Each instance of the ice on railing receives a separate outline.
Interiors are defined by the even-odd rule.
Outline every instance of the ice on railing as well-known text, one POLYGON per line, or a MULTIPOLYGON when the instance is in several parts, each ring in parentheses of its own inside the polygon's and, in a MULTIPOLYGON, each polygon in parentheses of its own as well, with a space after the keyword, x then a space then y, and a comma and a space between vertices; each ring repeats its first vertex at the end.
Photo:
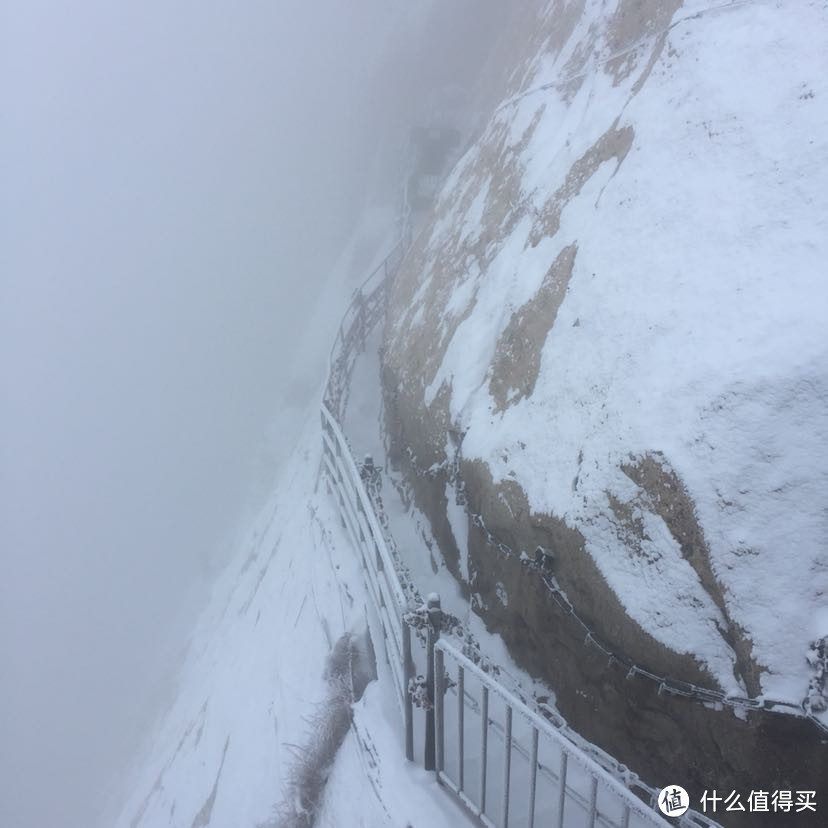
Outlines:
POLYGON ((339 505, 340 519, 361 559, 366 585, 383 634, 383 643, 394 680, 398 701, 402 707, 404 696, 402 615, 407 608, 407 600, 402 586, 399 581, 393 559, 386 546, 380 525, 344 437, 332 414, 323 403, 321 410, 323 433, 323 465, 339 505))
POLYGON ((467 659, 448 642, 440 641, 437 648, 447 684, 442 704, 438 708, 443 723, 438 729, 443 735, 441 779, 484 824, 501 825, 507 818, 510 825, 564 825, 579 828, 632 826, 636 828, 650 828, 667 824, 662 818, 546 721, 467 659))

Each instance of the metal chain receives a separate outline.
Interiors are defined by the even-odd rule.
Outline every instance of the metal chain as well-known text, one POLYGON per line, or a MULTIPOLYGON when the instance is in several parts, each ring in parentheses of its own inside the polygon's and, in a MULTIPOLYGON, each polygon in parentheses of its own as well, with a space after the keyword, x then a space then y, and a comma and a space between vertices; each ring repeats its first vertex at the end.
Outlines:
MULTIPOLYGON (((555 601, 583 630, 585 646, 592 646, 607 657, 609 666, 617 664, 627 669, 627 679, 640 676, 658 685, 658 694, 667 693, 707 704, 715 704, 738 709, 745 709, 806 717, 823 733, 828 733, 828 726, 813 714, 824 709, 821 705, 828 704, 825 694, 828 681, 828 640, 814 642, 810 660, 816 672, 805 701, 801 704, 767 698, 757 699, 732 695, 661 675, 638 665, 627 655, 611 648, 586 624, 553 576, 546 572, 523 552, 517 552, 499 539, 487 528, 481 515, 467 511, 472 523, 479 529, 487 544, 496 549, 501 555, 519 557, 523 565, 537 571, 555 601)), ((462 500, 466 502, 464 485, 459 490, 456 481, 462 481, 459 470, 459 451, 455 455, 453 463, 446 459, 426 469, 421 468, 413 451, 407 446, 406 451, 412 470, 419 477, 433 479, 442 471, 450 467, 449 480, 454 483, 456 491, 462 491, 462 500)))
MULTIPOLYGON (((688 682, 659 675, 638 665, 627 655, 611 648, 586 624, 553 576, 545 572, 524 553, 518 553, 493 535, 487 528, 481 515, 470 513, 470 519, 483 535, 487 543, 506 556, 518 556, 523 565, 537 571, 556 603, 581 627, 584 634, 584 645, 594 647, 608 658, 608 667, 617 664, 626 669, 628 679, 640 676, 658 685, 658 694, 667 693, 707 704, 717 704, 734 708, 798 715, 809 719, 822 731, 828 733, 828 727, 814 715, 805 705, 765 698, 757 699, 737 696, 720 691, 701 687, 688 682)), ((824 659, 828 653, 828 647, 822 649, 824 659)))

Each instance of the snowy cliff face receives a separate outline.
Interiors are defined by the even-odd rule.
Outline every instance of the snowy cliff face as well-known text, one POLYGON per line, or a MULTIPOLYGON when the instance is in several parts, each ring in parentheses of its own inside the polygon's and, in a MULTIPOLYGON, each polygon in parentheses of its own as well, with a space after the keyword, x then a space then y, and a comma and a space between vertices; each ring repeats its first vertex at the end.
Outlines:
POLYGON ((388 427, 393 447, 470 597, 517 650, 526 639, 524 661, 562 681, 554 637, 564 635, 526 574, 497 554, 471 521, 468 543, 457 541, 455 500, 464 500, 501 542, 531 555, 537 542, 556 552, 555 577, 575 606, 606 640, 659 673, 732 693, 802 702, 815 675, 807 659, 811 642, 828 634, 828 515, 828 373, 826 260, 828 256, 828 11, 822 2, 700 2, 693 0, 553 0, 536 18, 524 20, 528 46, 513 55, 509 95, 449 178, 393 289, 383 365, 388 427))

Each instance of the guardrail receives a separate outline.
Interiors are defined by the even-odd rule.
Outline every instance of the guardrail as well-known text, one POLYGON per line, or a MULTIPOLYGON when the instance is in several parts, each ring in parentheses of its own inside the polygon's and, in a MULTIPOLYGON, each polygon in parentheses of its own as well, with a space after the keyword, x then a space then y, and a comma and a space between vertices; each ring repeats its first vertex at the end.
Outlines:
POLYGON ((366 337, 385 313, 386 309, 387 286, 391 275, 395 274, 410 243, 410 227, 406 224, 400 240, 354 292, 347 310, 340 323, 329 355, 328 378, 324 400, 328 409, 341 421, 347 402, 348 391, 355 360, 364 347, 366 337))
POLYGON ((325 403, 321 407, 323 439, 323 465, 338 503, 341 521, 361 559, 365 581, 381 625, 383 639, 401 710, 406 698, 403 655, 403 628, 402 617, 408 603, 375 513, 341 429, 325 403))
POLYGON ((446 642, 440 640, 435 647, 437 753, 436 770, 438 777, 486 827, 514 825, 596 826, 634 828, 665 825, 664 820, 537 713, 507 692, 491 677, 446 642), (500 759, 493 768, 488 755, 495 751, 500 759), (446 663, 455 665, 454 679, 445 669, 446 663), (446 704, 448 694, 455 697, 452 704, 446 704), (454 729, 455 738, 446 737, 454 729))
MULTIPOLYGON (((613 773, 595 759, 604 753, 587 751, 572 738, 567 726, 558 726, 526 704, 440 634, 444 619, 438 595, 430 595, 426 606, 417 606, 416 593, 400 576, 401 567, 384 535, 383 525, 340 425, 347 402, 348 384, 356 361, 373 327, 385 313, 386 286, 401 262, 407 244, 403 240, 358 289, 338 331, 330 359, 331 372, 321 409, 323 440, 323 468, 342 523, 361 560, 365 582, 382 634, 382 643, 404 724, 405 755, 412 761, 422 755, 422 763, 474 818, 485 826, 557 826, 561 828, 648 828, 668 825, 655 810, 657 793, 631 772, 613 773)), ((677 823, 685 828, 717 828, 718 824, 690 810, 677 823)))

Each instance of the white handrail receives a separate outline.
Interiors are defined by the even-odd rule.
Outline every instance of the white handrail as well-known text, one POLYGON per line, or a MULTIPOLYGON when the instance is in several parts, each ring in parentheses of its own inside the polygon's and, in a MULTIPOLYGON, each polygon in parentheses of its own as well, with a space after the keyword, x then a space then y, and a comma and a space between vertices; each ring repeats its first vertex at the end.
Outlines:
POLYGON ((407 609, 407 600, 403 589, 396 574, 396 567, 393 559, 388 550, 380 525, 369 496, 366 490, 341 429, 326 405, 322 403, 321 408, 324 416, 332 431, 337 442, 342 450, 340 457, 348 473, 371 530, 373 537, 385 568, 385 572, 389 573, 388 579, 396 602, 396 608, 400 614, 407 609))
MULTIPOLYGON (((466 674, 473 676, 493 695, 501 699, 505 705, 524 719, 571 760, 576 761, 589 776, 598 780, 618 798, 623 806, 658 828, 665 828, 669 824, 649 808, 631 791, 540 715, 534 711, 456 648, 444 639, 439 639, 434 648, 451 657, 466 674)), ((583 798, 577 791, 567 789, 566 794, 575 799, 583 798)), ((441 769, 441 776, 455 788, 457 787, 445 771, 441 769)), ((604 824, 613 825, 603 819, 604 824)))

